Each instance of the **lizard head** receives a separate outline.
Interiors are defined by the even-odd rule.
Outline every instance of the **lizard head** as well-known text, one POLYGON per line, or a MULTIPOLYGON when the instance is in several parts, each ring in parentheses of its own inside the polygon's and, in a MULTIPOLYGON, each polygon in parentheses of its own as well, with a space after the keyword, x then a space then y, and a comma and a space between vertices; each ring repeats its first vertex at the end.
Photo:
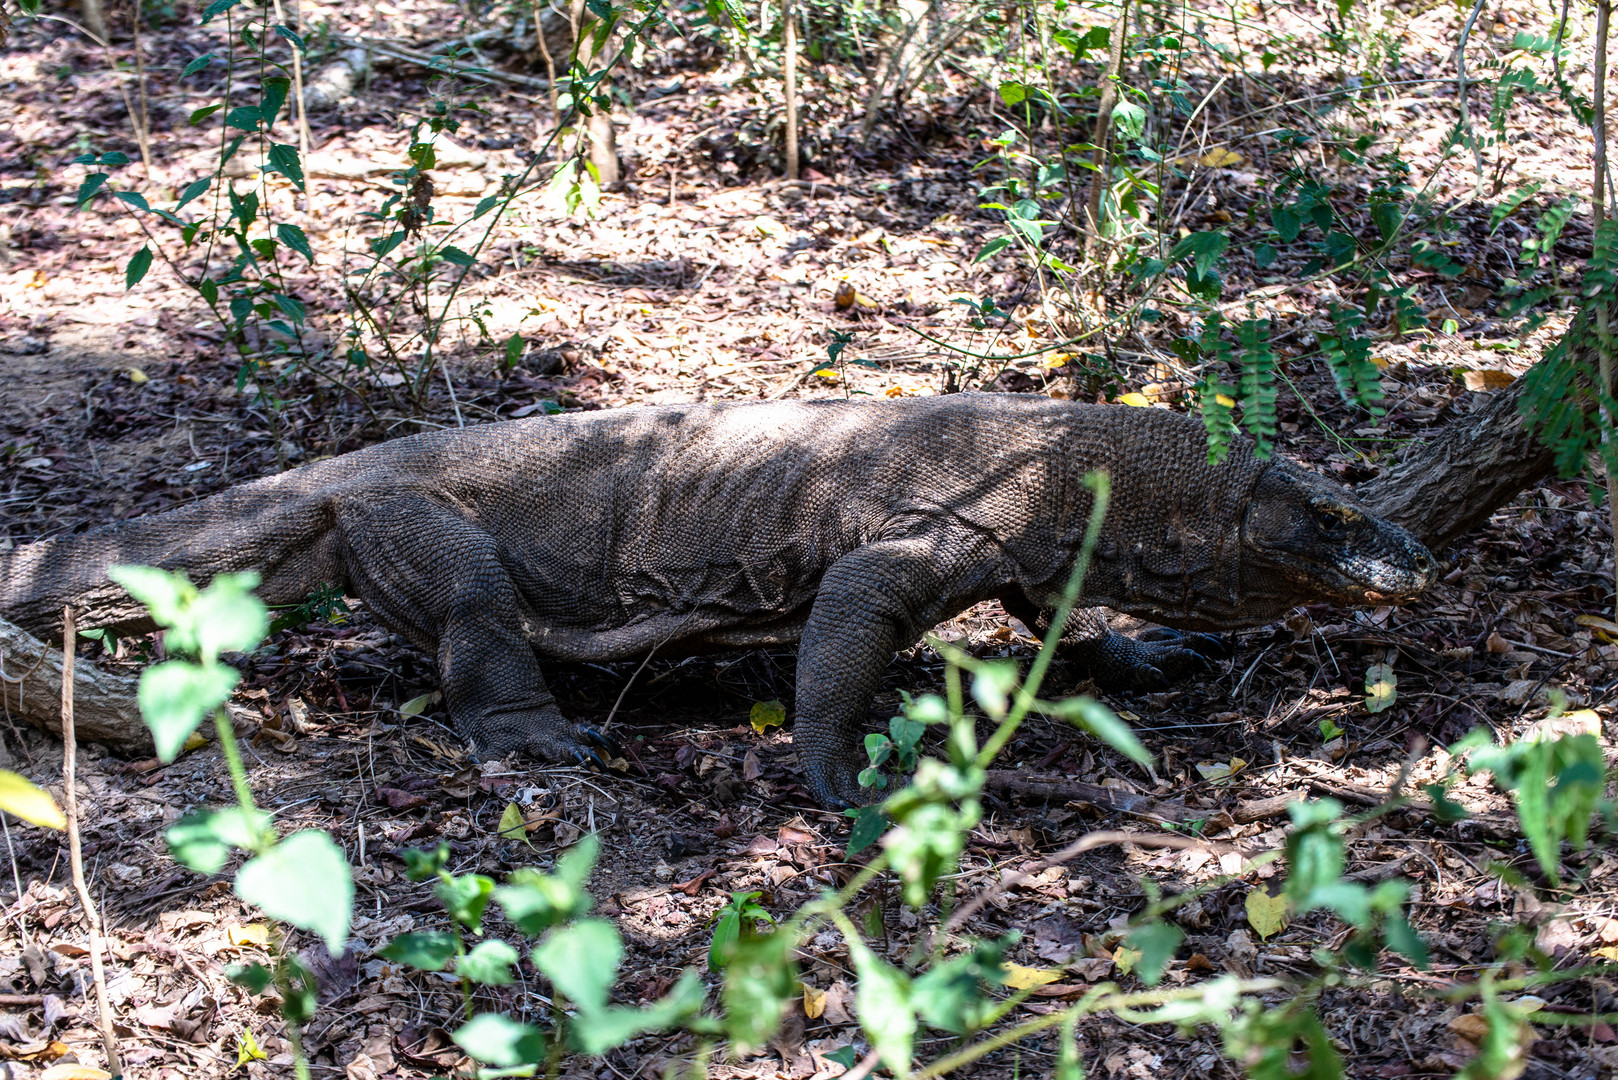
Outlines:
POLYGON ((1243 566, 1257 571, 1255 579, 1275 575, 1268 586, 1256 580, 1256 593, 1273 598, 1281 608, 1304 601, 1326 601, 1349 606, 1396 604, 1413 600, 1437 579, 1437 562, 1427 548, 1408 531, 1377 516, 1341 486, 1288 463, 1276 462, 1264 468, 1251 496, 1242 525, 1243 566))

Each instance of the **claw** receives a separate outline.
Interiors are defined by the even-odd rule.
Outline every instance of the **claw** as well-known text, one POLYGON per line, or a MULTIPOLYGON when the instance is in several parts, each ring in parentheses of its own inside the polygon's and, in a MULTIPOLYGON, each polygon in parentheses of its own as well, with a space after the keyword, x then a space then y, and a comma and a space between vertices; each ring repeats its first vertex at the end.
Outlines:
POLYGON ((1225 635, 1195 633, 1185 635, 1184 646, 1206 659, 1215 660, 1226 660, 1236 653, 1233 645, 1225 635))
POLYGON ((591 764, 599 771, 604 772, 608 771, 607 766, 594 749, 581 748, 573 750, 573 756, 576 763, 580 765, 591 764))
POLYGON ((605 751, 611 756, 622 756, 623 752, 620 743, 610 735, 592 727, 581 725, 576 728, 579 735, 588 742, 605 751))

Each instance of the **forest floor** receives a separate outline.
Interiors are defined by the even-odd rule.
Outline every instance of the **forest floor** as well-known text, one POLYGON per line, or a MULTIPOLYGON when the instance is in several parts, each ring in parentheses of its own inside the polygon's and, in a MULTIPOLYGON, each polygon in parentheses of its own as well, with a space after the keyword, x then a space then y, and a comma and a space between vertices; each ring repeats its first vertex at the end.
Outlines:
MULTIPOLYGON (((1004 128, 991 95, 959 76, 859 148, 857 108, 839 115, 823 94, 810 111, 811 184, 782 185, 769 169, 759 101, 695 34, 669 39, 619 85, 635 105, 619 118, 627 181, 586 218, 537 199, 513 205, 464 290, 492 337, 456 340, 421 412, 393 408, 382 372, 365 401, 300 376, 275 385, 286 405, 271 417, 206 312, 159 267, 126 292, 123 265, 141 240, 107 199, 75 210, 79 152, 137 149, 108 57, 61 23, 30 22, 0 48, 0 524, 13 544, 179 505, 274 469, 419 429, 575 409, 696 401, 937 393, 954 384, 1092 400, 1140 390, 1180 403, 1166 345, 1186 328, 1175 317, 1081 361, 998 360, 967 368, 922 335, 1007 358, 1062 338, 1064 319, 1013 253, 973 262, 1004 221, 979 207, 987 140, 1004 128), (973 332, 955 298, 988 296, 1014 316, 973 332), (527 349, 508 371, 499 344, 516 331, 527 349), (838 334, 852 335, 834 375, 821 374, 838 334)), ((712 916, 733 891, 758 890, 771 912, 785 912, 848 876, 846 818, 817 808, 798 780, 790 728, 752 729, 755 703, 793 700, 791 651, 558 668, 550 678, 565 713, 613 726, 628 750, 622 775, 470 762, 437 704, 409 716, 400 707, 435 690, 432 665, 357 609, 344 620, 281 633, 248 659, 238 701, 261 718, 246 730, 253 788, 286 828, 323 828, 347 850, 358 888, 352 947, 339 961, 308 947, 322 999, 308 1035, 317 1077, 437 1076, 465 1063, 447 1037, 460 1015, 456 986, 373 955, 395 933, 444 927, 439 902, 403 876, 401 849, 447 842, 455 869, 499 876, 597 833, 604 853, 590 889, 628 942, 618 1001, 652 1001, 688 966, 704 971, 712 916), (512 802, 535 824, 525 843, 500 837, 496 824, 512 802)), ((1285 794, 1331 795, 1356 808, 1382 802, 1391 784, 1441 781, 1452 741, 1480 726, 1510 738, 1546 722, 1554 689, 1612 746, 1618 650, 1575 619, 1607 611, 1613 538, 1580 482, 1554 482, 1524 494, 1448 553, 1445 582, 1407 609, 1302 609, 1284 622, 1237 634, 1234 659, 1172 692, 1107 697, 1156 755, 1149 772, 1046 720, 1030 721, 1004 754, 954 888, 990 899, 961 931, 985 937, 1021 931, 1008 960, 1062 973, 1013 1017, 1047 1011, 1111 977, 1120 929, 1153 883, 1171 893, 1227 873, 1283 841, 1285 794), (1007 878, 1090 829, 1178 821, 1201 840, 1189 850, 1105 847, 1011 885, 1007 878), (1367 712, 1364 672, 1385 659, 1398 675, 1396 703, 1367 712)), ((222 757, 211 743, 166 766, 83 748, 85 865, 110 928, 109 992, 130 1074, 170 1078, 232 1074, 247 1032, 269 1059, 245 1064, 248 1075, 291 1075, 279 1021, 222 975, 228 964, 264 955, 262 926, 228 886, 174 864, 161 831, 190 808, 230 798, 222 757)), ((1453 793, 1474 815, 1450 826, 1411 806, 1351 831, 1355 880, 1410 879, 1413 919, 1434 954, 1426 972, 1385 956, 1374 982, 1328 990, 1321 1010, 1353 1077, 1451 1075, 1476 1053, 1466 1010, 1428 993, 1493 961, 1495 926, 1525 918, 1560 964, 1618 944, 1617 859, 1597 848, 1570 861, 1586 888, 1554 907, 1489 870, 1497 862, 1540 881, 1503 795, 1479 781, 1453 793)), ((1463 416, 1540 356, 1566 321, 1557 309, 1536 325, 1494 314, 1500 280, 1518 273, 1523 227, 1487 228, 1496 197, 1474 198, 1467 161, 1437 169, 1436 148, 1454 117, 1448 82, 1365 99, 1353 117, 1391 133, 1454 224, 1461 278, 1414 277, 1434 329, 1378 342, 1390 407, 1380 422, 1344 408, 1324 367, 1282 361, 1281 451, 1351 483, 1374 475, 1378 458, 1463 416)), ((97 1062, 83 926, 58 835, 11 823, 0 890, 0 1075, 27 1080, 66 1053, 97 1062)), ((367 235, 361 212, 383 200, 426 89, 421 68, 379 64, 361 93, 311 118, 309 235, 320 256, 291 279, 329 342, 342 339, 344 306, 333 267, 367 235)), ((1249 923, 1244 899, 1276 873, 1265 865, 1175 913, 1188 936, 1169 981, 1304 970, 1342 928, 1325 915, 1303 916, 1266 939, 1249 923)), ((1276 81, 1210 96, 1211 129, 1234 152, 1184 186, 1177 225, 1236 222, 1225 293, 1236 297, 1297 277, 1297 265, 1254 266, 1240 237, 1242 215, 1281 169, 1242 110, 1276 81)), ((716 1077, 833 1077, 843 1070, 825 1055, 861 1040, 846 949, 829 933, 809 944, 802 974, 812 1003, 759 1055, 710 1066, 716 1077)), ((182 21, 145 33, 155 164, 128 184, 171 194, 197 173, 212 138, 183 120, 213 97, 178 70, 219 38, 182 21)), ((549 120, 543 92, 493 87, 453 139, 466 151, 435 171, 439 216, 464 221, 549 120)), ((1109 1080, 1239 1075, 1214 1038, 1093 1018, 1078 1028, 1086 1069, 1109 1080)), ((1522 215, 1550 208, 1586 170, 1587 146, 1571 121, 1522 105, 1511 117, 1514 180, 1547 182, 1522 215)), ((455 36, 446 7, 304 5, 305 21, 417 46, 455 36)), ((1618 1067, 1618 1035, 1600 1025, 1539 1028, 1527 1077, 1591 1080, 1618 1067)), ((979 656, 1029 657, 1032 642, 988 604, 940 628, 979 656)), ((647 1037, 565 1076, 655 1077, 692 1049, 688 1041, 647 1037)), ((897 961, 931 922, 879 888, 854 913, 897 961)), ((60 745, 16 727, 0 736, 0 765, 59 786, 60 745)), ((942 661, 918 646, 891 665, 872 726, 893 714, 901 692, 937 689, 942 661)), ((1457 13, 1445 6, 1417 21, 1401 75, 1444 64, 1457 13)), ((1048 1076, 1056 1043, 1044 1036, 985 1058, 978 1076, 1048 1076)), ((1588 222, 1574 218, 1541 273, 1566 280, 1591 248, 1588 222)), ((1260 311, 1318 327, 1309 290, 1269 289, 1260 311)), ((1549 1013, 1612 1008, 1572 982, 1540 992, 1549 1013)), ((480 992, 481 1005, 537 1018, 542 1010, 522 985, 480 992)), ((1504 7, 1478 24, 1479 49, 1510 38, 1517 16, 1504 7)), ((84 644, 82 660, 136 669, 136 660, 84 644)), ((1295 67, 1298 97, 1330 66, 1295 67)), ((1088 688, 1060 661, 1053 679, 1064 692, 1088 688)), ((1348 211, 1359 177, 1339 162, 1348 211)), ((942 1035, 921 1040, 928 1059, 954 1043, 942 1035)))

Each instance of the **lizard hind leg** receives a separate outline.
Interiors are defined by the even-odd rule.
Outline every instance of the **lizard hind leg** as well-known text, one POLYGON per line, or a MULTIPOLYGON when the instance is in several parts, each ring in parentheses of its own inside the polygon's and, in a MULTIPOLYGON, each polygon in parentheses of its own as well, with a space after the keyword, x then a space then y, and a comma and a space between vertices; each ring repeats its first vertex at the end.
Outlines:
POLYGON ((506 571, 494 536, 464 517, 422 496, 405 496, 371 502, 344 515, 342 524, 353 590, 387 627, 436 652, 443 694, 454 726, 476 758, 498 758, 512 754, 561 763, 601 763, 594 747, 613 748, 596 730, 570 723, 557 708, 524 630, 518 592, 506 571))

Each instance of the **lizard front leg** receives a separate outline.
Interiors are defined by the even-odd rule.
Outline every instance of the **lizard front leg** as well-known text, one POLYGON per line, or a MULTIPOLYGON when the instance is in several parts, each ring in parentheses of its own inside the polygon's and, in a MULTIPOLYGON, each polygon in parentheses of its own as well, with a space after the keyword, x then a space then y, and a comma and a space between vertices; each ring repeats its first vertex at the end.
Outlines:
POLYGON ((801 637, 798 666, 794 742, 809 789, 822 804, 832 807, 868 802, 873 794, 859 786, 857 776, 866 761, 862 741, 872 700, 894 652, 911 644, 936 623, 995 593, 992 581, 1005 579, 1001 552, 976 536, 912 536, 875 542, 843 556, 825 573, 801 637))

